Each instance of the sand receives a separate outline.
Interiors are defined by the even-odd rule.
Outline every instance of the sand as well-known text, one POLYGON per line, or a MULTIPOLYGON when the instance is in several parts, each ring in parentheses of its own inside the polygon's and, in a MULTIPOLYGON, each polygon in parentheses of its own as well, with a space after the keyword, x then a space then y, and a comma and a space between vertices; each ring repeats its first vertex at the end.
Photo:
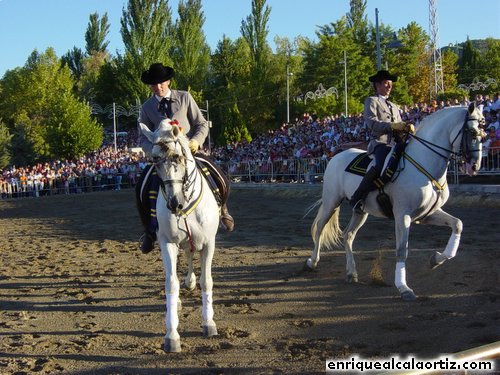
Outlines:
MULTIPOLYGON (((325 373, 325 359, 348 359, 354 354, 370 358, 412 353, 422 358, 432 358, 441 353, 453 353, 499 340, 500 305, 498 284, 499 254, 498 221, 500 206, 496 197, 459 194, 445 206, 447 211, 463 220, 464 230, 457 257, 435 270, 430 270, 428 260, 433 251, 445 249, 450 229, 416 225, 412 227, 407 272, 408 282, 420 298, 414 303, 403 303, 393 285, 395 259, 393 222, 370 217, 355 241, 356 259, 360 278, 357 284, 345 284, 345 256, 339 249, 324 251, 316 271, 302 271, 303 263, 310 255, 312 244, 309 231, 314 216, 303 217, 305 211, 321 194, 320 185, 283 185, 268 187, 254 185, 234 187, 229 205, 237 223, 234 233, 219 231, 213 266, 215 319, 219 333, 218 337, 204 338, 201 328, 201 294, 198 288, 192 292, 181 290, 183 308, 179 316, 182 353, 165 353, 162 349, 164 330, 164 279, 159 251, 144 255, 138 251, 139 220, 135 211, 133 191, 128 190, 0 201, 0 374, 256 374, 325 373)), ((342 207, 341 221, 344 226, 350 215, 348 207, 342 207)), ((180 257, 180 277, 184 277, 186 262, 180 257)))

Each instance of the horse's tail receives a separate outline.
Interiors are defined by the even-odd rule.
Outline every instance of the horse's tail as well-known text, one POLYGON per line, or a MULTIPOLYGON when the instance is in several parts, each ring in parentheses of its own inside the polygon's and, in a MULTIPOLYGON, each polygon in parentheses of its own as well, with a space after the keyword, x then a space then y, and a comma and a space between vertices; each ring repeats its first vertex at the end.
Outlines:
POLYGON ((303 219, 309 215, 312 211, 322 203, 322 199, 321 198, 317 200, 317 201, 307 208, 305 213, 303 217, 303 219))
POLYGON ((322 228, 318 228, 318 223, 322 220, 324 215, 323 211, 325 207, 322 205, 319 210, 317 215, 311 227, 311 235, 315 243, 317 238, 318 244, 315 244, 320 248, 324 246, 329 248, 333 246, 342 247, 342 232, 340 228, 339 220, 340 206, 336 207, 330 214, 328 218, 322 228), (322 231, 316 236, 318 230, 322 231))

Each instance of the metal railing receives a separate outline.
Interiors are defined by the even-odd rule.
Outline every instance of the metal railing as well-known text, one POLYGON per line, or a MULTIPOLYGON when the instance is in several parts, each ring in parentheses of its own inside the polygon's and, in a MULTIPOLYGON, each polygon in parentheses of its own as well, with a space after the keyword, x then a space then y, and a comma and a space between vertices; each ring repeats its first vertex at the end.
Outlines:
MULTIPOLYGON (((39 180, 30 180, 22 181, 17 178, 11 178, 0 180, 0 199, 28 197, 35 197, 59 194, 74 194, 98 191, 115 190, 134 187, 137 176, 124 173, 114 175, 105 175, 46 178, 39 180)), ((219 163, 232 182, 305 183, 312 184, 321 182, 329 160, 322 158, 295 158, 275 161, 250 161, 219 163)), ((491 175, 500 176, 500 147, 484 155, 482 159, 482 165, 478 175, 491 175)), ((453 184, 458 184, 463 174, 458 166, 452 161, 448 169, 448 183, 453 184)))
MULTIPOLYGON (((312 183, 321 182, 329 160, 321 158, 294 158, 285 160, 273 161, 248 161, 219 163, 220 165, 233 182, 283 182, 312 183)), ((500 148, 490 148, 488 153, 483 156, 480 170, 477 175, 500 175, 500 148)), ((454 161, 451 161, 448 170, 448 175, 449 183, 455 184, 459 184, 459 178, 464 175, 454 161)))

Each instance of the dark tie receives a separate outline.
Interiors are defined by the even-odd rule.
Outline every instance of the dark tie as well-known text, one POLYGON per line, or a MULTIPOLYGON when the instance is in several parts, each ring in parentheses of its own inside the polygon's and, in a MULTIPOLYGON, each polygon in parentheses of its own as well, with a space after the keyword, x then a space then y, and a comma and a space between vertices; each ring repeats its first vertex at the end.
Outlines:
POLYGON ((386 103, 389 109, 390 114, 391 118, 391 122, 394 122, 394 117, 392 109, 392 107, 391 103, 387 100, 386 99, 386 103))
POLYGON ((171 102, 170 98, 162 98, 158 106, 158 110, 161 114, 165 115, 170 119, 172 118, 171 103, 171 102))

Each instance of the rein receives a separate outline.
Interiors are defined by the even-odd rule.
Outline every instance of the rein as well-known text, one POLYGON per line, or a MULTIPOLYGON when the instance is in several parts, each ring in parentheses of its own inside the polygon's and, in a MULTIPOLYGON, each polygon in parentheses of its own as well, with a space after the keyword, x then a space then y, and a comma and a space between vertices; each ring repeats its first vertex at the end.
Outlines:
MULTIPOLYGON (((451 143, 452 150, 436 144, 413 134, 408 134, 408 136, 419 142, 435 154, 444 159, 448 162, 453 159, 462 162, 466 161, 470 153, 478 150, 471 150, 467 142, 467 138, 472 131, 467 127, 467 123, 476 119, 472 117, 467 112, 462 126, 460 130, 453 139, 451 143), (461 135, 460 146, 458 152, 453 150, 455 143, 461 135), (450 155, 448 156, 439 151, 443 151, 450 155)), ((426 176, 439 191, 442 191, 446 185, 446 179, 442 185, 423 167, 409 155, 405 152, 402 156, 408 160, 422 173, 426 176)))
MULTIPOLYGON (((196 251, 193 239, 192 234, 187 221, 187 217, 198 205, 202 200, 204 192, 203 183, 200 184, 200 190, 198 195, 193 199, 195 192, 194 186, 200 174, 195 164, 191 172, 188 174, 187 162, 186 163, 185 173, 182 179, 168 179, 162 180, 161 189, 162 194, 166 201, 168 201, 165 190, 165 185, 170 186, 177 184, 182 184, 185 200, 190 203, 184 208, 174 213, 178 218, 183 217, 191 252, 196 251)), ((186 161, 195 161, 188 158, 184 148, 181 147, 183 155, 186 161)), ((157 163, 166 163, 168 159, 166 156, 157 163)), ((176 143, 176 141, 170 141, 169 143, 176 143)))
POLYGON ((419 142, 427 148, 442 158, 447 160, 448 162, 452 159, 458 160, 460 156, 462 160, 466 160, 469 154, 474 151, 479 151, 476 149, 470 149, 467 143, 467 137, 472 131, 467 127, 467 123, 470 121, 478 120, 470 116, 467 112, 463 124, 460 130, 454 138, 451 143, 452 148, 457 139, 461 135, 460 147, 458 152, 445 148, 413 134, 407 134, 412 138, 419 142), (444 155, 435 149, 449 153, 449 156, 444 155))

